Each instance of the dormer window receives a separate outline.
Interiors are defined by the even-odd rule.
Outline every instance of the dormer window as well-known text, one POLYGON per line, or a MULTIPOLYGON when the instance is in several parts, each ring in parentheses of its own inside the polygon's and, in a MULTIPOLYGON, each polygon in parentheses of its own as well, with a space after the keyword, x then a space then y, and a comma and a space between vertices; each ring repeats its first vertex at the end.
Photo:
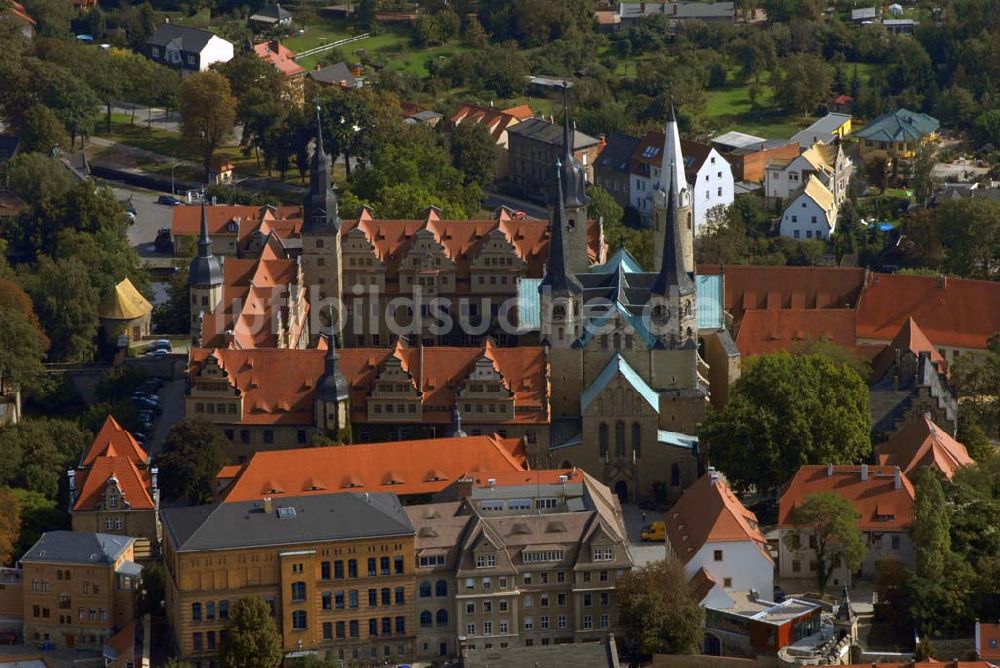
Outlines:
POLYGON ((476 556, 476 568, 492 568, 496 567, 496 554, 482 554, 476 556))

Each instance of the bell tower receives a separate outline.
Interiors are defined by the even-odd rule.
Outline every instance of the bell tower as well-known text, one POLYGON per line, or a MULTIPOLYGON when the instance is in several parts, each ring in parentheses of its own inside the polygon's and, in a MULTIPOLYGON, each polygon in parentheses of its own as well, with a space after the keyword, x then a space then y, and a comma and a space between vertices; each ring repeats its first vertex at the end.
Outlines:
POLYGON ((214 256, 212 252, 212 242, 208 235, 207 212, 203 195, 201 205, 201 222, 197 256, 193 258, 189 266, 190 318, 190 330, 192 343, 201 346, 203 320, 215 312, 222 299, 223 277, 223 266, 221 258, 214 256))
POLYGON ((335 335, 332 330, 327 336, 327 349, 324 359, 324 371, 318 382, 316 393, 315 417, 317 429, 331 436, 339 439, 350 432, 350 412, 349 383, 339 369, 339 356, 336 350, 335 335))
MULTIPOLYGON (((589 198, 586 192, 586 169, 575 159, 574 152, 575 129, 571 127, 568 94, 568 86, 563 86, 564 115, 563 124, 563 142, 561 162, 562 200, 565 221, 564 240, 567 252, 568 270, 574 273, 583 273, 589 269, 588 241, 588 212, 589 198)), ((557 204, 553 201, 553 210, 557 204)))
MULTIPOLYGON (((688 185, 685 170, 678 125, 673 107, 671 104, 670 118, 666 126, 661 175, 660 191, 665 194, 671 192, 675 183, 677 195, 676 199, 678 228, 684 270, 692 275, 694 271, 693 244, 694 228, 691 190, 688 185)), ((668 213, 664 197, 659 197, 655 191, 653 199, 655 228, 654 233, 654 271, 659 271, 664 254, 663 244, 666 237, 665 227, 668 213)))
POLYGON ((302 263, 306 284, 316 290, 320 299, 334 299, 335 308, 340 309, 342 296, 341 238, 341 221, 339 217, 336 191, 331 184, 332 159, 324 150, 320 112, 317 106, 316 115, 317 134, 310 169, 310 188, 304 199, 302 233, 302 263))

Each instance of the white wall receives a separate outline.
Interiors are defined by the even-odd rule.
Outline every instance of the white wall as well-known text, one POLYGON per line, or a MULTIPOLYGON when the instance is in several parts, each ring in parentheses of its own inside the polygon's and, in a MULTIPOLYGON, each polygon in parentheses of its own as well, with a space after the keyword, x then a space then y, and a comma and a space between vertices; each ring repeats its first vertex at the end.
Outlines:
MULTIPOLYGON (((807 160, 799 156, 782 168, 774 167, 768 167, 765 171, 765 190, 766 196, 776 198, 785 199, 805 184, 808 179, 808 173, 803 176, 803 171, 810 172, 814 169, 807 160)), ((817 174, 818 179, 821 176, 817 174)))
POLYGON ((697 175, 693 190, 694 197, 692 210, 696 233, 707 221, 708 210, 720 205, 728 207, 734 200, 734 181, 729 163, 713 148, 701 167, 697 175))
POLYGON ((769 600, 773 595, 773 564, 751 540, 736 542, 707 542, 687 563, 684 568, 688 576, 692 577, 700 568, 704 568, 721 587, 728 591, 746 592, 755 589, 762 598, 769 600), (716 550, 722 550, 722 561, 716 561, 713 556, 716 550), (732 578, 731 586, 725 587, 725 578, 732 578))
POLYGON ((208 69, 210 65, 216 62, 229 62, 234 56, 234 49, 233 44, 217 36, 213 36, 202 51, 200 55, 200 70, 204 71, 208 69))
MULTIPOLYGON (((865 531, 864 535, 867 551, 862 567, 862 575, 874 578, 877 561, 890 556, 901 560, 906 565, 912 568, 915 564, 915 555, 914 548, 909 532, 901 531, 869 532, 865 531), (893 548, 893 535, 898 539, 897 547, 893 548)), ((800 544, 804 547, 799 550, 791 550, 787 545, 786 536, 795 532, 791 529, 780 529, 779 570, 781 577, 796 578, 816 578, 816 573, 810 569, 810 561, 815 559, 814 551, 808 547, 808 532, 801 532, 800 537, 800 544), (793 565, 795 560, 799 561, 800 570, 796 572, 793 565)), ((835 568, 830 577, 828 588, 851 583, 851 575, 845 567, 835 568)))
POLYGON ((826 212, 811 198, 802 193, 787 206, 782 216, 780 227, 780 235, 804 240, 820 238, 828 239, 835 230, 836 222, 836 211, 826 212))

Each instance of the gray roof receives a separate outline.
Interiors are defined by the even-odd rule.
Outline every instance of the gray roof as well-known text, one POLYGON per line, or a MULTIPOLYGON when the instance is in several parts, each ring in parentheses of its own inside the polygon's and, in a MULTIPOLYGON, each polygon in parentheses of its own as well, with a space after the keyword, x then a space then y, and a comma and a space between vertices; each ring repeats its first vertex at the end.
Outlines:
POLYGON ((641 141, 639 138, 620 133, 612 133, 608 137, 606 146, 595 162, 595 167, 628 174, 631 156, 641 141))
POLYGON ((500 649, 489 649, 463 650, 461 664, 463 668, 491 668, 495 666, 503 666, 507 668, 536 668, 540 666, 574 666, 574 668, 619 668, 618 652, 614 636, 610 634, 601 642, 585 642, 544 646, 518 647, 511 647, 500 649))
POLYGON ((169 23, 165 23, 160 25, 154 34, 149 40, 148 44, 164 47, 174 41, 182 51, 200 53, 208 43, 215 36, 212 32, 195 28, 169 23))
POLYGON ((621 2, 619 13, 625 19, 662 14, 674 19, 692 19, 733 18, 735 14, 735 2, 728 1, 706 2, 699 0, 681 0, 672 2, 657 2, 653 1, 639 2, 621 2))
POLYGON ((34 545, 21 557, 20 561, 26 563, 36 562, 43 563, 111 564, 134 542, 134 538, 119 535, 66 531, 53 531, 44 533, 34 545))
MULTIPOLYGON (((508 135, 515 135, 552 145, 562 147, 563 142, 562 127, 539 118, 530 118, 508 128, 508 135)), ((573 146, 575 150, 586 148, 597 144, 599 140, 574 129, 573 146)))
POLYGON ((914 112, 904 108, 893 111, 878 117, 859 130, 855 131, 853 135, 862 139, 886 142, 916 141, 938 130, 940 126, 939 121, 935 118, 919 112, 914 112))
POLYGON ((413 535, 414 529, 396 495, 388 493, 361 493, 345 492, 274 499, 271 512, 265 512, 263 501, 248 501, 166 509, 160 512, 164 528, 177 551, 187 552, 232 549, 375 537, 413 535))
POLYGON ((351 87, 356 86, 357 80, 345 62, 339 62, 308 73, 309 77, 318 82, 330 84, 338 84, 342 81, 351 87))
POLYGON ((874 7, 869 7, 854 9, 851 10, 851 17, 852 21, 856 21, 873 19, 877 17, 877 8, 873 6, 874 7))
POLYGON ((251 16, 251 20, 266 20, 279 21, 292 18, 292 13, 281 7, 279 3, 262 7, 251 16))
POLYGON ((818 141, 822 141, 830 144, 834 133, 852 118, 850 114, 832 113, 828 113, 827 115, 819 119, 808 127, 793 135, 792 141, 799 143, 801 147, 806 148, 810 147, 818 141))

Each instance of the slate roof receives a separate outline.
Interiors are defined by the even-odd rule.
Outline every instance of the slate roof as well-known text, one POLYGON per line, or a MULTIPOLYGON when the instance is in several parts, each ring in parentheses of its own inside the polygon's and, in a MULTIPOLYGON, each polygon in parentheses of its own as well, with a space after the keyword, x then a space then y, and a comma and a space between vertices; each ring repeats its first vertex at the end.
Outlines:
MULTIPOLYGON (((555 124, 539 118, 529 118, 507 129, 509 135, 515 135, 552 145, 562 147, 563 143, 563 129, 559 124, 555 124)), ((574 130, 572 146, 577 150, 585 149, 598 144, 599 140, 581 132, 574 130)))
POLYGON ((96 533, 65 531, 51 531, 42 534, 38 541, 19 559, 23 563, 68 563, 91 564, 112 564, 131 546, 135 539, 125 536, 96 533))
POLYGON ((172 508, 161 511, 164 532, 169 535, 172 544, 177 552, 236 549, 253 547, 291 545, 300 543, 413 535, 414 529, 396 495, 389 493, 345 493, 276 498, 270 511, 265 511, 263 501, 245 501, 190 507, 172 508))
POLYGON ((878 117, 859 130, 852 133, 856 137, 867 140, 885 142, 893 142, 916 141, 938 130, 941 124, 937 119, 922 113, 900 108, 894 112, 890 112, 878 117))
POLYGON ((339 84, 343 82, 347 87, 356 87, 357 80, 346 63, 341 62, 310 71, 307 76, 318 82, 328 84, 339 84))
POLYGON ((595 167, 627 174, 629 170, 629 161, 642 140, 633 136, 621 133, 611 133, 607 138, 607 144, 595 162, 595 167))
POLYGON ((164 23, 159 26, 153 36, 149 39, 148 44, 164 47, 173 42, 177 44, 182 51, 200 53, 214 36, 213 32, 171 23, 164 23))
POLYGON ((279 5, 279 3, 274 5, 269 5, 259 8, 249 19, 259 21, 274 21, 274 22, 291 19, 293 14, 279 5))

